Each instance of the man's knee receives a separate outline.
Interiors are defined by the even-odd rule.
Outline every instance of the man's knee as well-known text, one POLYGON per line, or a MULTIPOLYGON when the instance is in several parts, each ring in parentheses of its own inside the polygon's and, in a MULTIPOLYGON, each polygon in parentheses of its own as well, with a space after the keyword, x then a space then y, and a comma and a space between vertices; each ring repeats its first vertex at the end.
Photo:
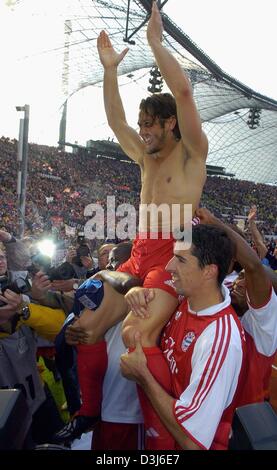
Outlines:
POLYGON ((123 341, 126 347, 134 347, 135 342, 134 340, 134 336, 137 330, 141 333, 141 339, 143 347, 152 347, 158 344, 160 334, 165 324, 167 323, 177 306, 177 299, 166 292, 156 289, 155 292, 155 297, 148 305, 148 309, 149 317, 145 318, 138 317, 132 312, 129 313, 123 323, 122 330, 122 335, 123 341))

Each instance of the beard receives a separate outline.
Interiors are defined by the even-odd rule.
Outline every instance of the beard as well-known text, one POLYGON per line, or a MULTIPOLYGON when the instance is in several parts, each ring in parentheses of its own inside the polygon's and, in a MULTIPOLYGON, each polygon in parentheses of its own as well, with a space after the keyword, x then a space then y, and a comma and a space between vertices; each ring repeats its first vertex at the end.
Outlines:
POLYGON ((157 138, 153 145, 148 148, 146 148, 146 153, 149 155, 153 155, 158 153, 163 149, 166 137, 166 134, 164 129, 162 129, 162 132, 159 138, 157 138))

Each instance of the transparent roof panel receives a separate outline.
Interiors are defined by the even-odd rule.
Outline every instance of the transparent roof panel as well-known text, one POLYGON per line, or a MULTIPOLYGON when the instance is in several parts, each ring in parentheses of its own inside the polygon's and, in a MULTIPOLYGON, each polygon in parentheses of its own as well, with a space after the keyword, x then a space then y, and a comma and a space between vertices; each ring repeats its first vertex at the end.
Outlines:
MULTIPOLYGON (((195 98, 209 141, 208 164, 226 167, 226 172, 233 173, 238 178, 260 182, 277 183, 277 102, 255 92, 228 75, 203 52, 168 16, 164 15, 164 38, 165 44, 178 60, 189 75, 193 85, 195 98)), ((63 63, 63 102, 79 90, 87 86, 102 82, 103 71, 98 56, 95 39, 103 28, 109 32, 115 49, 121 50, 127 46, 131 49, 120 66, 119 71, 120 75, 126 75, 136 70, 153 66, 154 62, 152 54, 146 42, 146 20, 151 8, 151 0, 60 0, 56 5, 55 15, 61 22, 65 31, 57 43, 46 48, 43 53, 60 55, 63 63), (127 26, 127 35, 136 44, 128 44, 124 41, 127 26)), ((40 14, 41 5, 44 4, 47 13, 47 0, 38 2, 37 10, 32 11, 32 15, 40 14)), ((28 4, 28 0, 23 0, 16 5, 28 4)))

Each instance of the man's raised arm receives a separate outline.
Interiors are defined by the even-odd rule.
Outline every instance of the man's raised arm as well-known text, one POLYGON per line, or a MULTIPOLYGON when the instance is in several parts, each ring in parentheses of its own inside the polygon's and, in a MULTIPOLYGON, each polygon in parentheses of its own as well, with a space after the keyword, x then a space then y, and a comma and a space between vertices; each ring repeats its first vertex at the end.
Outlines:
POLYGON ((255 219, 256 219, 257 212, 257 208, 256 206, 252 206, 248 215, 248 217, 249 229, 253 240, 257 249, 260 258, 264 258, 266 255, 268 250, 265 244, 262 236, 257 227, 255 219))
POLYGON ((253 250, 243 238, 230 227, 222 222, 206 209, 202 207, 201 209, 197 209, 196 214, 200 219, 201 223, 205 223, 215 225, 223 229, 235 244, 236 250, 236 259, 245 270, 245 276, 248 296, 251 304, 254 306, 258 306, 263 305, 267 302, 270 291, 271 282, 262 264, 254 250, 253 250))
POLYGON ((193 94, 191 84, 177 60, 173 56, 162 44, 162 40, 163 26, 161 16, 155 0, 152 7, 152 13, 148 24, 147 33, 148 42, 151 48, 158 66, 163 77, 176 100, 178 120, 180 130, 183 142, 185 146, 189 156, 206 158, 208 150, 208 144, 206 136, 202 130, 200 117, 193 98, 193 94))
POLYGON ((97 40, 97 46, 100 60, 104 69, 104 104, 109 126, 111 127, 125 153, 131 158, 139 163, 142 159, 143 149, 144 148, 143 143, 136 131, 128 126, 121 98, 119 92, 117 73, 117 67, 123 59, 128 51, 128 48, 124 49, 121 53, 117 53, 112 46, 109 36, 105 31, 102 30, 97 40))

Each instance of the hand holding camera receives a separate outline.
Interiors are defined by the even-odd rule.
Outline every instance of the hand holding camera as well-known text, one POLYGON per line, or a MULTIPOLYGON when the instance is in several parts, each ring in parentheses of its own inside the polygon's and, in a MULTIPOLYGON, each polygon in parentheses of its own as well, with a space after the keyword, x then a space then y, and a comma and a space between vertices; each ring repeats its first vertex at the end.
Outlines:
POLYGON ((82 259, 83 258, 87 258, 91 259, 90 256, 90 252, 89 247, 85 244, 79 246, 76 251, 76 257, 75 255, 72 259, 72 263, 75 264, 80 267, 84 266, 82 259))
POLYGON ((0 324, 10 320, 19 309, 22 304, 23 301, 22 294, 19 294, 8 289, 6 289, 3 295, 0 295, 1 306, 0 307, 0 324))
POLYGON ((5 306, 7 303, 7 299, 11 299, 9 294, 6 300, 6 292, 11 292, 17 294, 25 294, 29 292, 31 287, 29 282, 28 277, 22 278, 24 277, 19 277, 15 279, 12 281, 9 274, 8 275, 4 275, 0 276, 0 307, 5 306))
POLYGON ((90 270, 94 268, 94 263, 91 257, 89 256, 81 256, 80 258, 82 265, 83 266, 88 270, 90 270))
POLYGON ((37 272, 39 273, 36 273, 32 281, 32 285, 31 294, 32 298, 37 301, 43 299, 47 291, 52 288, 51 282, 46 274, 41 271, 37 272))
POLYGON ((76 286, 78 287, 78 281, 79 280, 71 278, 73 279, 61 280, 54 280, 52 283, 52 288, 57 291, 68 292, 73 291, 76 286))

